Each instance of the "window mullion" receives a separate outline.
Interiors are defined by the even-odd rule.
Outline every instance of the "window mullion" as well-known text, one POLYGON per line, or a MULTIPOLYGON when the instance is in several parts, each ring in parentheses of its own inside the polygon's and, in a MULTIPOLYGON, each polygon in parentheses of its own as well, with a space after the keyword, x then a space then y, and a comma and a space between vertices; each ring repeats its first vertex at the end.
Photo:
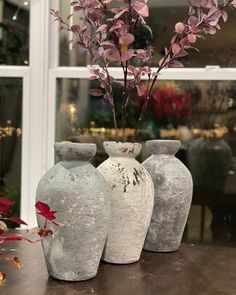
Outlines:
POLYGON ((25 193, 22 197, 22 206, 21 217, 26 220, 30 226, 34 226, 36 223, 34 203, 37 185, 40 179, 47 169, 47 120, 48 82, 49 60, 49 1, 35 0, 31 0, 30 33, 30 66, 29 81, 30 85, 29 90, 29 118, 26 120, 27 124, 27 138, 23 146, 24 147, 23 154, 26 158, 26 152, 28 155, 28 164, 23 162, 24 168, 23 167, 24 175, 31 176, 26 179, 22 178, 23 187, 24 189, 24 182, 28 182, 27 190, 25 189, 25 193))

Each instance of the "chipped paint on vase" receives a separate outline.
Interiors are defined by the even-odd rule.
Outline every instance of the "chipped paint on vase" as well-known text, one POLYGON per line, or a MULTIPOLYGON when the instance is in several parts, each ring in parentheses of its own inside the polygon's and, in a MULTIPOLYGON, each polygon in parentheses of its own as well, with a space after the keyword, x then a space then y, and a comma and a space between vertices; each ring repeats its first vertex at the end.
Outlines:
MULTIPOLYGON (((53 209, 57 211, 57 220, 65 225, 64 229, 49 224, 54 233, 54 236, 45 238, 42 242, 45 258, 49 275, 57 279, 68 281, 81 281, 90 279, 96 276, 102 254, 107 236, 110 214, 109 189, 108 185, 103 176, 88 162, 93 158, 96 153, 96 144, 85 144, 77 143, 63 142, 55 144, 55 151, 60 161, 46 173, 42 178, 37 189, 37 199, 50 205, 53 209)), ((41 227, 42 219, 38 218, 38 222, 41 227)))
POLYGON ((107 241, 102 259, 106 262, 120 264, 126 264, 135 262, 139 260, 151 218, 154 200, 154 189, 152 180, 149 174, 146 170, 135 158, 140 152, 142 146, 138 143, 104 142, 104 148, 110 157, 97 168, 103 175, 109 184, 112 190, 111 199, 111 207, 112 207, 110 224, 107 241))

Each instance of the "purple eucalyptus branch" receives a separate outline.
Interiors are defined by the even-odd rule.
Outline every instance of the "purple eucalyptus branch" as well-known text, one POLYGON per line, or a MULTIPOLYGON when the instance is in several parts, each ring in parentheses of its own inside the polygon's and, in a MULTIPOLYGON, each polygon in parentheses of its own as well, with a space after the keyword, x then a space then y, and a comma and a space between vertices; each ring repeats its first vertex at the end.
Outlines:
POLYGON ((79 47, 85 49, 90 54, 92 64, 99 66, 91 70, 91 79, 99 81, 101 89, 95 89, 91 90, 91 94, 97 96, 103 95, 106 100, 110 103, 113 115, 114 127, 117 128, 116 115, 116 111, 112 88, 114 83, 118 83, 123 87, 121 109, 122 118, 121 127, 125 129, 125 119, 132 88, 136 88, 137 92, 139 96, 145 96, 145 98, 136 129, 136 135, 142 121, 150 99, 154 85, 162 69, 169 67, 184 67, 180 59, 189 54, 188 50, 192 48, 197 49, 193 47, 199 38, 204 38, 204 34, 215 34, 220 28, 219 22, 221 19, 226 23, 228 15, 225 8, 236 9, 236 0, 224 0, 220 6, 217 0, 188 0, 189 10, 186 19, 182 22, 178 22, 175 26, 175 34, 168 49, 166 47, 164 57, 160 60, 158 70, 155 72, 148 66, 153 56, 153 48, 135 49, 132 47, 135 40, 135 30, 140 27, 146 25, 145 18, 150 14, 147 5, 148 0, 117 0, 120 4, 119 8, 114 8, 110 5, 116 0, 78 0, 71 3, 75 13, 81 12, 83 16, 81 19, 82 24, 76 24, 70 27, 68 24, 69 15, 66 22, 62 19, 58 11, 51 10, 54 17, 60 24, 60 29, 71 30, 75 37, 75 43, 74 47, 79 47), (114 62, 120 64, 123 70, 123 81, 119 82, 110 75, 109 66, 114 62), (143 75, 148 75, 148 81, 147 86, 142 82, 143 75), (136 67, 135 60, 140 65, 136 67))
POLYGON ((192 47, 192 44, 196 43, 197 38, 204 38, 202 34, 214 34, 220 29, 219 22, 222 18, 225 23, 228 17, 227 12, 223 9, 229 8, 236 9, 236 0, 231 0, 225 1, 220 7, 217 0, 189 0, 189 5, 190 7, 188 15, 184 22, 180 22, 175 25, 175 32, 177 33, 171 40, 171 44, 169 49, 165 49, 165 54, 159 63, 159 67, 157 71, 157 75, 155 75, 152 81, 151 86, 148 85, 143 105, 138 121, 136 128, 136 136, 140 126, 149 103, 152 91, 160 72, 163 68, 172 67, 181 67, 183 66, 178 59, 187 55, 188 55, 188 49, 193 48, 197 50, 196 48, 192 47), (207 9, 207 14, 203 11, 207 9))

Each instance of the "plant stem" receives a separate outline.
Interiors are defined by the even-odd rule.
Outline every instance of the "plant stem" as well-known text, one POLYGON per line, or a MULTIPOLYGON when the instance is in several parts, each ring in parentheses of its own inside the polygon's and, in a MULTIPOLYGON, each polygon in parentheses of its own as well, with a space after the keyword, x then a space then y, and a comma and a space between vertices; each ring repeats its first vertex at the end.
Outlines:
POLYGON ((128 97, 127 84, 128 68, 128 63, 127 60, 124 67, 123 62, 121 63, 122 65, 124 77, 124 84, 123 91, 122 108, 122 128, 123 138, 124 136, 124 132, 126 124, 126 108, 128 97))
POLYGON ((112 109, 112 114, 113 118, 114 128, 116 129, 116 133, 118 132, 117 128, 116 111, 114 101, 113 92, 111 83, 110 74, 106 63, 104 57, 103 60, 103 65, 102 67, 106 74, 109 87, 110 88, 106 90, 110 93, 109 97, 109 101, 112 109))
MULTIPOLYGON (((154 86, 158 76, 159 72, 164 68, 166 60, 167 60, 170 53, 172 49, 172 45, 171 45, 162 62, 156 73, 158 74, 153 78, 152 83, 150 88, 148 87, 146 94, 146 95, 143 106, 141 112, 141 113, 138 120, 135 131, 135 136, 137 136, 138 130, 140 127, 140 125, 144 117, 144 115, 148 106, 149 100, 154 86)), ((149 86, 151 81, 150 77, 149 76, 149 86)))
POLYGON ((116 132, 118 132, 117 125, 116 117, 116 113, 114 103, 114 101, 112 106, 111 104, 112 109, 112 113, 113 117, 114 128, 116 129, 116 132))

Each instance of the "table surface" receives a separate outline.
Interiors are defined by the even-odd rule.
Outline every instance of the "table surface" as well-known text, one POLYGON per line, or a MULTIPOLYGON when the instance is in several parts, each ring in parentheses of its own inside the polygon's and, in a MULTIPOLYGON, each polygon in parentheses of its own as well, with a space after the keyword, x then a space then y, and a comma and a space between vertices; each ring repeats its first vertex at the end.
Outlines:
POLYGON ((19 270, 8 264, 1 262, 0 267, 2 271, 7 273, 7 280, 4 286, 0 290, 0 294, 7 295, 79 295, 89 294, 100 295, 236 295, 236 248, 190 244, 182 244, 178 252, 161 254, 144 251, 139 262, 129 265, 116 265, 101 263, 98 273, 96 278, 83 282, 67 282, 54 280, 48 276, 40 243, 32 245, 25 242, 13 242, 15 243, 2 244, 1 248, 7 248, 9 254, 20 257, 23 264, 23 269, 19 270))

